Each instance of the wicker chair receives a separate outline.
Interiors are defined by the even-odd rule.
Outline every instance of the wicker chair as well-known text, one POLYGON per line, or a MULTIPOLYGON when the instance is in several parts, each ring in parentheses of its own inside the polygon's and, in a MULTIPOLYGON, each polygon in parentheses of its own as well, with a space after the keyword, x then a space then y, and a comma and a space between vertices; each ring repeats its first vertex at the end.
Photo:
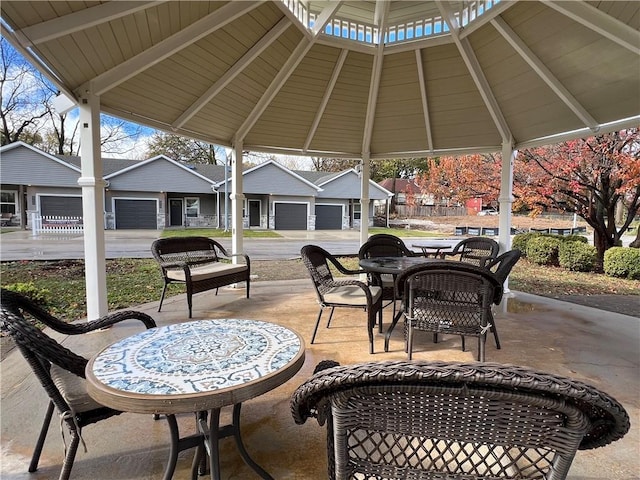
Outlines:
MULTIPOLYGON (((414 252, 409 249, 400 238, 393 235, 385 234, 377 234, 372 236, 360 247, 358 255, 359 259, 382 257, 415 256, 414 252)), ((385 306, 393 305, 393 318, 396 313, 396 300, 400 299, 396 294, 395 283, 395 279, 393 275, 387 274, 370 274, 368 276, 369 285, 378 286, 382 287, 382 300, 388 302, 385 306)))
POLYGON ((465 480, 530 479, 565 480, 577 450, 601 447, 623 437, 629 429, 629 416, 621 404, 611 397, 591 386, 575 380, 522 367, 487 363, 470 363, 386 361, 333 367, 318 372, 296 389, 291 400, 292 415, 297 425, 314 416, 320 425, 327 423, 328 479, 430 479, 465 480))
POLYGON ((319 246, 313 245, 306 245, 301 250, 301 257, 308 270, 314 286, 320 308, 310 343, 314 343, 320 321, 325 308, 331 308, 326 328, 329 328, 335 307, 358 308, 365 309, 367 313, 367 326, 369 339, 370 353, 374 353, 373 331, 376 321, 376 314, 379 319, 379 328, 382 332, 382 289, 377 286, 369 286, 359 280, 353 279, 335 280, 331 271, 330 264, 334 266, 339 272, 345 275, 357 275, 363 273, 359 270, 350 270, 344 267, 335 257, 319 246))
POLYGON ((497 257, 499 250, 499 244, 493 239, 486 237, 475 237, 464 239, 457 244, 451 252, 443 252, 444 257, 458 257, 461 262, 469 263, 473 265, 484 266, 488 262, 497 257))
POLYGON ((486 333, 491 327, 491 306, 496 296, 496 291, 503 288, 496 278, 488 269, 461 262, 439 261, 413 267, 402 273, 398 278, 398 287, 404 290, 404 303, 406 350, 410 361, 412 354, 415 330, 433 332, 433 340, 437 343, 439 333, 460 335, 462 339, 462 350, 465 351, 465 336, 474 336, 478 338, 478 349, 477 360, 485 361, 485 349, 486 333))
MULTIPOLYGON (((76 354, 63 346, 34 326, 36 321, 62 334, 75 335, 96 331, 126 320, 137 320, 142 322, 147 329, 157 326, 151 317, 141 312, 133 311, 125 311, 108 315, 93 321, 72 324, 63 322, 50 314, 27 298, 14 292, 1 289, 0 328, 10 335, 50 398, 44 421, 31 460, 28 471, 33 472, 37 470, 40 457, 55 407, 70 432, 71 440, 66 447, 66 453, 59 479, 64 480, 69 478, 75 457, 81 438, 81 429, 85 426, 121 413, 98 404, 88 395, 84 379, 87 359, 76 354)), ((30 417, 34 412, 24 412, 30 417)))

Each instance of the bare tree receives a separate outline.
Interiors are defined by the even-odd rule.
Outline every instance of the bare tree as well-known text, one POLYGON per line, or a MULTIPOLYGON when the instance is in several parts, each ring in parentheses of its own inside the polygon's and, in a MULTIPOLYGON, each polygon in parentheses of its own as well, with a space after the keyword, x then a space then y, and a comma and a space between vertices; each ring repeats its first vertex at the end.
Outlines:
POLYGON ((4 38, 0 37, 0 95, 1 99, 0 118, 2 123, 1 144, 6 145, 20 140, 30 144, 36 143, 41 137, 41 120, 48 115, 47 103, 53 94, 50 90, 44 87, 44 80, 4 38))

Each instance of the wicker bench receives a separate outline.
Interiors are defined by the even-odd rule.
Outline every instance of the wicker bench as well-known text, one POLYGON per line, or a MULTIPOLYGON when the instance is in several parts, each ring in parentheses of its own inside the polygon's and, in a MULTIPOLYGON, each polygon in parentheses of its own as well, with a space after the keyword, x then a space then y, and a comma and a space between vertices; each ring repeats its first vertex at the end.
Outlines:
POLYGON ((192 318, 192 295, 201 292, 241 282, 246 282, 246 297, 249 298, 250 282, 250 260, 246 254, 236 254, 230 255, 221 244, 207 237, 175 237, 159 239, 153 242, 151 250, 154 257, 160 266, 164 281, 164 285, 158 310, 160 312, 168 284, 173 283, 182 283, 186 285, 187 300, 189 311, 189 318, 192 318), (228 262, 234 257, 244 258, 244 263, 232 263, 228 262))

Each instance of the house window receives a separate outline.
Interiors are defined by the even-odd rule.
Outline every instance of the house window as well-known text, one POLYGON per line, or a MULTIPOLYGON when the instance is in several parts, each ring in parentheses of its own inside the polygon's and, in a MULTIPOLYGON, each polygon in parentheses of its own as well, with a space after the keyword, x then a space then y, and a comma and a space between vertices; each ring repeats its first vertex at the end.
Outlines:
POLYGON ((190 218, 194 218, 199 217, 200 211, 199 198, 185 198, 186 213, 186 217, 190 218))
POLYGON ((361 218, 361 203, 357 202, 353 204, 353 219, 356 220, 360 220, 361 218))
POLYGON ((8 213, 14 215, 16 214, 17 206, 17 191, 8 191, 4 190, 0 192, 0 213, 8 213))

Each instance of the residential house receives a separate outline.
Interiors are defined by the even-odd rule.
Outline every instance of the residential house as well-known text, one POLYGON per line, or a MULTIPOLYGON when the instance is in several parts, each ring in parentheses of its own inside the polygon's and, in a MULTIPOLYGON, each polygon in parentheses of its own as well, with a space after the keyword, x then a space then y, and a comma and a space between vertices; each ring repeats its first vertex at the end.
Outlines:
MULTIPOLYGON (((224 227, 226 197, 231 191, 231 177, 225 179, 224 166, 200 164, 187 165, 161 155, 143 161, 103 158, 103 178, 106 182, 104 212, 106 229, 161 229, 171 227, 224 227)), ((362 217, 360 210, 360 176, 352 169, 337 173, 290 170, 274 161, 270 161, 243 171, 243 190, 244 196, 243 221, 245 228, 258 228, 282 230, 297 229, 306 230, 359 228, 362 217)), ((82 218, 82 190, 77 184, 81 174, 79 157, 50 155, 20 141, 0 148, 0 159, 2 210, 13 213, 16 224, 29 228, 34 218, 63 217, 82 218)), ((370 180, 370 209, 365 218, 372 224, 374 201, 389 199, 392 193, 370 180)))

